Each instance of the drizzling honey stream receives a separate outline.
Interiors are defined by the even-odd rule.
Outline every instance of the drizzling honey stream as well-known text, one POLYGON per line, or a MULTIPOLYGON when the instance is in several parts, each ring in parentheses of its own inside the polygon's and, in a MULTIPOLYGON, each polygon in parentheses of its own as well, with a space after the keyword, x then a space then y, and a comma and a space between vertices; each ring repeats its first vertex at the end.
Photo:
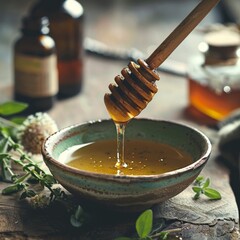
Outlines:
POLYGON ((174 30, 146 60, 146 61, 139 59, 137 64, 131 61, 121 72, 122 75, 117 75, 115 78, 115 84, 109 84, 110 93, 105 94, 104 101, 107 109, 116 126, 117 132, 117 159, 116 168, 119 169, 126 167, 127 165, 124 161, 124 135, 126 124, 143 110, 152 99, 157 92, 157 87, 155 82, 160 79, 155 69, 160 66, 175 49, 187 36, 220 0, 202 0, 193 10, 174 30))

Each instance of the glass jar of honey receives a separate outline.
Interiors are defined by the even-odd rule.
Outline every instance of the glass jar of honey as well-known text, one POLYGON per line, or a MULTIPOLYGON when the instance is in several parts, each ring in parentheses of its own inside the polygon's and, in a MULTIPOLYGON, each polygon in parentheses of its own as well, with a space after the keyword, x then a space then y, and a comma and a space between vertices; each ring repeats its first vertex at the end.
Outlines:
POLYGON ((213 31, 206 34, 203 42, 199 44, 200 55, 191 59, 188 70, 189 102, 191 107, 197 110, 204 115, 218 121, 223 119, 234 110, 240 107, 240 32, 236 29, 226 27, 219 30, 213 31))

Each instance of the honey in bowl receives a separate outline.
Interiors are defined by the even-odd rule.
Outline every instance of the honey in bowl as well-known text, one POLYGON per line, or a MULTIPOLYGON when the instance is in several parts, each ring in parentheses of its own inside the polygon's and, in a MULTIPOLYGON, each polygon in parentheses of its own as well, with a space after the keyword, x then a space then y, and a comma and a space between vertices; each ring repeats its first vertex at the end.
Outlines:
MULTIPOLYGON (((80 170, 67 165, 74 158, 70 155, 78 149, 72 149, 72 147, 81 144, 84 150, 83 144, 87 145, 104 144, 104 142, 112 142, 111 146, 107 145, 106 149, 100 146, 102 152, 113 151, 113 157, 116 157, 116 131, 113 120, 107 120, 95 121, 68 127, 57 132, 46 139, 42 149, 44 160, 53 175, 63 187, 78 198, 83 203, 94 206, 98 206, 102 209, 115 210, 130 212, 137 211, 141 211, 175 196, 189 186, 199 174, 207 162, 211 152, 211 144, 207 137, 195 128, 173 122, 148 119, 132 119, 129 123, 127 127, 125 142, 126 162, 129 163, 127 151, 134 152, 130 149, 131 141, 141 151, 161 147, 161 144, 167 144, 177 150, 180 149, 191 156, 192 160, 187 166, 164 174, 152 175, 116 175, 118 169, 114 166, 116 158, 110 164, 115 170, 114 174, 101 174, 83 170, 82 165, 80 170), (60 155, 65 151, 70 153, 68 155, 60 155), (151 145, 151 147, 145 146, 146 141, 151 145), (143 141, 144 147, 138 143, 143 141), (158 147, 153 146, 156 143, 158 147)), ((91 154, 97 150, 89 150, 91 154)), ((139 159, 135 153, 134 159, 139 159)), ((161 162, 158 169, 162 168, 161 162)), ((155 152, 152 156, 158 156, 155 152)), ((124 172, 125 168, 120 169, 124 172)))
POLYGON ((125 151, 125 161, 128 165, 124 168, 118 169, 115 167, 116 159, 116 141, 112 140, 107 140, 99 141, 73 146, 69 148, 59 155, 59 161, 64 162, 69 166, 86 171, 104 174, 131 175, 154 175, 168 172, 185 167, 193 162, 192 158, 188 153, 169 145, 160 143, 155 141, 137 140, 128 140, 124 143, 126 144, 125 151))

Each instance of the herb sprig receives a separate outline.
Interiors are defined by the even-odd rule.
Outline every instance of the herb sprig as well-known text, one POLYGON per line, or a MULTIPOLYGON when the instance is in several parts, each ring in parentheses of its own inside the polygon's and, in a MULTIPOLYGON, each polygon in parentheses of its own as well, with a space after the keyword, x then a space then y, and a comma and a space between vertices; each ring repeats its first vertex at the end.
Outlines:
MULTIPOLYGON (((129 237, 119 237, 113 240, 151 240, 155 239, 162 240, 167 240, 170 233, 176 232, 180 232, 181 230, 180 228, 172 229, 167 229, 163 231, 164 227, 164 223, 159 225, 158 229, 153 230, 153 213, 151 209, 149 209, 145 211, 137 218, 135 225, 136 231, 138 236, 133 238, 129 237)), ((221 195, 218 191, 214 189, 209 187, 210 183, 210 179, 208 178, 206 179, 202 176, 198 176, 194 182, 194 187, 193 185, 192 189, 195 193, 194 197, 193 197, 195 200, 199 198, 201 194, 203 194, 209 198, 213 200, 217 200, 221 199, 221 195)))
POLYGON ((202 176, 198 176, 195 181, 193 186, 192 189, 195 193, 194 197, 192 198, 196 200, 199 199, 202 194, 213 200, 220 200, 221 198, 221 194, 215 189, 209 187, 210 185, 210 179, 208 178, 206 179, 202 176))
POLYGON ((50 201, 55 199, 64 197, 65 193, 59 188, 53 188, 53 184, 57 183, 53 176, 44 171, 39 165, 38 163, 33 160, 29 154, 25 152, 23 147, 18 141, 16 134, 16 130, 21 123, 23 122, 24 118, 21 121, 20 118, 10 118, 11 115, 16 114, 22 111, 27 108, 27 104, 16 102, 7 102, 0 105, 0 116, 1 114, 0 121, 0 176, 4 182, 10 182, 11 184, 2 190, 2 195, 7 195, 12 194, 17 192, 21 192, 20 199, 35 197, 38 193, 34 190, 30 188, 29 180, 34 179, 34 181, 38 182, 42 187, 46 187, 50 192, 50 201), (19 174, 13 171, 12 165, 15 164, 21 167, 23 173, 19 174), (2 117, 9 117, 10 120, 7 119, 2 117))

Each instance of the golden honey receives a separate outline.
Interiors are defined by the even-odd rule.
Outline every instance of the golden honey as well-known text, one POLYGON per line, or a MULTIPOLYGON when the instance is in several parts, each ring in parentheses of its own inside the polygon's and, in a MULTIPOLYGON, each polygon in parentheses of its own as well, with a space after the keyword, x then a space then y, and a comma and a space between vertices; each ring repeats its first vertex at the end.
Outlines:
POLYGON ((65 163, 69 166, 86 171, 105 174, 132 175, 151 175, 160 174, 182 168, 194 162, 189 154, 179 149, 173 147, 169 145, 151 141, 141 140, 125 140, 125 160, 127 167, 119 169, 115 168, 116 158, 116 141, 110 140, 94 142, 86 144, 78 145, 71 147, 62 153, 58 160, 65 163))
POLYGON ((201 112, 210 117, 217 120, 221 120, 231 113, 231 112, 240 107, 240 89, 231 89, 229 93, 228 91, 229 88, 225 87, 225 92, 224 90, 220 93, 218 93, 207 86, 202 85, 195 81, 191 79, 189 79, 189 98, 190 104, 201 112))

